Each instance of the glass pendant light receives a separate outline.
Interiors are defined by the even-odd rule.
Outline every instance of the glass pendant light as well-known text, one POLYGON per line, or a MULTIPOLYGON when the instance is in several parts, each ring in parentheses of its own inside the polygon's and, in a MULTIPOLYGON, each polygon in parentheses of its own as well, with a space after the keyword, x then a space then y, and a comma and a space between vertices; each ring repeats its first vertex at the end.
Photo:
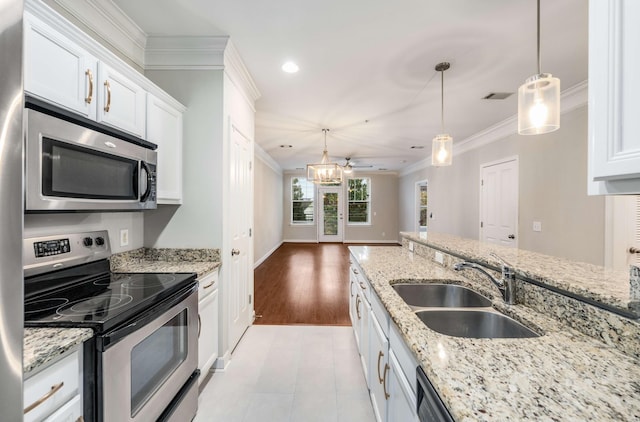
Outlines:
POLYGON ((522 135, 533 135, 547 133, 557 130, 560 126, 560 79, 552 77, 551 73, 541 73, 540 46, 540 0, 537 0, 537 59, 538 73, 530 77, 519 87, 518 94, 518 133, 522 135))
POLYGON ((452 154, 453 156, 452 146, 453 138, 448 134, 444 133, 444 72, 450 68, 450 63, 446 62, 443 62, 436 65, 435 70, 441 72, 441 134, 436 135, 433 139, 432 144, 432 166, 450 166, 452 163, 452 154))
POLYGON ((330 163, 327 150, 326 137, 329 129, 322 129, 324 136, 324 148, 320 164, 307 164, 307 179, 317 184, 341 184, 343 179, 343 174, 342 167, 336 163, 330 163))

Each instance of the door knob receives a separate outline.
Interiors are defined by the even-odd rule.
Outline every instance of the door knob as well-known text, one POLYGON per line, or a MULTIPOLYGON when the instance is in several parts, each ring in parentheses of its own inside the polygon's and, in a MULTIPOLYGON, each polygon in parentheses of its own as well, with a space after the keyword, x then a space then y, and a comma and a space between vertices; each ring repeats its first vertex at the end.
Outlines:
POLYGON ((639 249, 635 247, 630 247, 628 251, 629 253, 634 254, 640 254, 640 249, 639 249))
POLYGON ((240 253, 240 250, 236 249, 232 249, 231 254, 232 256, 237 255, 241 254, 240 253))
POLYGON ((509 237, 507 238, 511 239, 515 239, 515 235, 513 234, 511 234, 507 236, 509 237))

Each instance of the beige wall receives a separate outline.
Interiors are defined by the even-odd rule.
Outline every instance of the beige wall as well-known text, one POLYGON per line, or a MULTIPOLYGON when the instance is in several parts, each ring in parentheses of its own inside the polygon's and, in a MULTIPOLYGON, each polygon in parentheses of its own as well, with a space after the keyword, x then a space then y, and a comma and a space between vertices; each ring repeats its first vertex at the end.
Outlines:
POLYGON ((506 157, 519 156, 519 203, 518 232, 519 248, 556 256, 603 265, 604 261, 604 197, 587 197, 587 106, 562 115, 561 129, 549 134, 537 136, 522 136, 515 134, 487 145, 455 156, 452 167, 438 168, 430 167, 411 173, 400 178, 400 230, 415 231, 415 181, 428 179, 429 210, 435 217, 429 221, 429 230, 454 234, 459 236, 478 239, 479 233, 479 199, 480 165, 506 157), (537 233, 532 230, 533 221, 541 221, 543 230, 537 233))
POLYGON ((282 173, 272 168, 256 154, 255 156, 254 175, 254 250, 255 264, 259 264, 265 259, 282 243, 283 235, 283 204, 281 199, 283 195, 282 173))
MULTIPOLYGON (((344 225, 344 242, 364 243, 371 242, 395 242, 399 241, 398 216, 398 176, 391 173, 373 173, 357 172, 354 177, 371 177, 371 225, 344 225)), ((317 242, 317 225, 291 225, 291 190, 290 185, 292 177, 307 177, 303 172, 286 172, 283 177, 283 241, 302 241, 317 242)), ((345 190, 343 195, 345 206, 344 216, 346 221, 346 184, 342 184, 345 190)))

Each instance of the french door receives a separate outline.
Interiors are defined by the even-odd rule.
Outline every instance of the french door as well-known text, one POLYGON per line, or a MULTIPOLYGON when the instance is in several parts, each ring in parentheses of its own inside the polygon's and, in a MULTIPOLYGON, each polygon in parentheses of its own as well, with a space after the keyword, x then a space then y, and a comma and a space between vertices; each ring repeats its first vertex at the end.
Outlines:
POLYGON ((342 201, 342 187, 318 187, 319 206, 318 219, 318 242, 343 242, 343 211, 344 207, 342 201))

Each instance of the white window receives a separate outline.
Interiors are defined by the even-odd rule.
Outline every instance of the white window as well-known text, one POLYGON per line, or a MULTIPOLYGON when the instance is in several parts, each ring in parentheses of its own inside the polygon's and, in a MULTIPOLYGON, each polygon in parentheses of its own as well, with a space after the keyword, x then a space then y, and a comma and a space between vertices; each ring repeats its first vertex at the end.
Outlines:
POLYGON ((371 188, 371 183, 370 178, 356 178, 348 180, 348 225, 371 224, 370 214, 371 202, 370 196, 371 188))
POLYGON ((315 188, 314 184, 303 177, 293 177, 291 180, 291 224, 313 224, 314 220, 314 196, 315 188))

